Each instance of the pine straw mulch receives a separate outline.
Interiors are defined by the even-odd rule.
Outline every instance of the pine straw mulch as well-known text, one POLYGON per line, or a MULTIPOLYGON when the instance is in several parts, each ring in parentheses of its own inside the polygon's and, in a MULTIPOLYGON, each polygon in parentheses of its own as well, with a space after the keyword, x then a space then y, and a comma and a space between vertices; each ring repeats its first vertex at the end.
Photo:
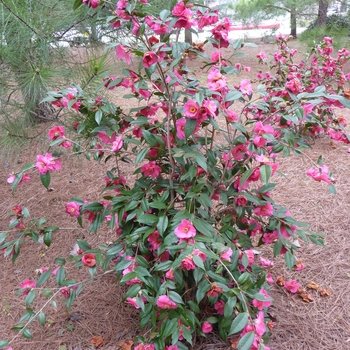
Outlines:
MULTIPOLYGON (((296 296, 275 285, 271 287, 274 303, 270 313, 276 323, 269 346, 274 350, 290 349, 317 350, 350 349, 350 244, 349 235, 350 189, 350 156, 345 145, 332 145, 327 137, 315 140, 314 149, 305 153, 315 161, 321 153, 324 161, 332 170, 337 180, 337 195, 328 194, 326 183, 318 183, 305 175, 305 171, 312 166, 308 158, 295 156, 280 160, 280 170, 283 174, 277 175, 274 179, 279 185, 273 192, 276 203, 288 207, 296 219, 311 223, 311 230, 326 234, 325 247, 302 244, 297 256, 307 267, 302 271, 288 272, 281 257, 274 259, 275 265, 271 270, 274 277, 282 275, 287 279, 296 279, 304 288, 311 280, 332 293, 329 297, 322 297, 315 291, 310 291, 315 300, 311 303, 306 303, 296 296)), ((35 270, 44 267, 55 268, 54 257, 67 257, 72 249, 76 239, 86 239, 92 246, 114 240, 107 232, 101 231, 96 235, 79 228, 74 220, 64 213, 65 204, 74 196, 81 196, 91 201, 98 200, 105 173, 104 167, 84 159, 68 157, 68 153, 62 156, 63 170, 52 174, 51 190, 47 191, 40 185, 39 176, 34 176, 28 184, 23 184, 13 195, 6 181, 8 173, 35 159, 35 154, 44 152, 43 146, 37 145, 26 150, 18 163, 12 160, 2 160, 0 167, 0 193, 2 201, 0 213, 0 230, 7 230, 8 220, 7 213, 16 203, 28 207, 32 217, 48 217, 50 224, 63 227, 54 234, 53 244, 47 249, 42 245, 29 242, 23 247, 22 253, 13 265, 9 259, 1 258, 0 281, 1 290, 0 303, 0 339, 11 339, 17 335, 11 329, 25 312, 24 297, 15 293, 25 278, 35 279, 35 270)), ((118 350, 120 341, 132 339, 139 333, 137 310, 121 302, 125 289, 117 284, 113 274, 107 274, 86 285, 81 295, 74 303, 68 314, 63 307, 63 296, 57 295, 57 309, 49 305, 45 310, 49 322, 43 327, 36 322, 32 325, 33 339, 29 340, 18 337, 11 344, 15 350, 57 350, 63 345, 68 350, 93 350, 91 339, 100 335, 105 343, 100 349, 118 350)), ((199 339, 193 348, 199 350, 231 350, 230 342, 225 343, 214 333, 205 338, 199 339)), ((85 269, 77 270, 68 261, 67 266, 68 277, 83 281, 89 277, 85 269)), ((255 49, 249 48, 248 57, 240 59, 244 64, 251 65, 251 60, 261 49, 268 50, 268 45, 255 49)), ((272 251, 263 248, 260 255, 272 259, 272 251)), ((37 310, 47 299, 39 299, 34 306, 37 310)), ((342 113, 350 120, 349 111, 342 113)))

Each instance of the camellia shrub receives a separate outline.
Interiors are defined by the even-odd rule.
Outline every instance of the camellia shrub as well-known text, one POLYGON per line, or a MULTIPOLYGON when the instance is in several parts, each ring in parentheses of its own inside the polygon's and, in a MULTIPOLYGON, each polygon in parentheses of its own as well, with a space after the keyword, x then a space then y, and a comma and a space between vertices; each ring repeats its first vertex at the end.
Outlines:
MULTIPOLYGON (((245 44, 240 40, 231 43, 228 38, 231 24, 227 18, 219 19, 219 7, 210 8, 189 2, 178 2, 172 10, 164 10, 156 17, 149 15, 147 0, 121 0, 116 3, 115 13, 106 20, 115 28, 126 27, 132 40, 115 44, 116 56, 130 65, 120 76, 107 76, 102 84, 109 92, 125 90, 125 99, 136 100, 135 107, 121 108, 103 97, 87 98, 79 86, 72 86, 65 90, 52 92, 45 100, 60 108, 69 108, 77 113, 72 127, 77 137, 68 139, 64 126, 55 126, 49 132, 50 148, 64 147, 93 161, 105 162, 108 167, 100 201, 90 203, 83 198, 72 198, 65 208, 67 214, 76 218, 78 225, 86 227, 92 232, 108 227, 112 237, 118 237, 112 244, 93 247, 86 241, 80 240, 69 258, 93 277, 101 271, 115 271, 120 283, 127 286, 125 302, 140 310, 140 328, 148 328, 149 338, 141 337, 135 338, 134 349, 190 349, 197 337, 215 331, 225 340, 232 336, 239 337, 238 349, 266 349, 273 324, 266 313, 272 301, 268 291, 273 279, 266 269, 273 262, 255 256, 254 247, 270 246, 274 256, 282 255, 291 270, 295 265, 296 239, 323 245, 322 235, 308 231, 306 224, 295 220, 289 211, 273 201, 273 190, 277 185, 271 181, 278 168, 278 160, 291 154, 302 155, 313 137, 324 134, 339 142, 349 143, 345 119, 335 115, 335 108, 349 107, 346 90, 350 74, 344 75, 343 66, 349 59, 349 52, 345 49, 333 54, 331 38, 326 38, 310 52, 309 61, 294 63, 296 51, 288 47, 290 38, 278 35, 277 50, 271 58, 261 51, 257 58, 262 65, 255 81, 244 79, 237 85, 230 84, 230 77, 250 68, 224 57, 223 48, 239 49, 245 44), (201 45, 179 42, 179 33, 186 28, 195 32, 209 26, 211 33, 205 44, 214 48, 209 57, 201 45), (203 66, 202 74, 207 78, 202 83, 191 71, 189 63, 194 60, 203 66), (132 166, 135 174, 126 179, 121 162, 127 162, 128 172, 132 166), (245 106, 238 112, 238 101, 245 106)), ((37 319, 43 326, 46 321, 44 306, 62 294, 69 308, 83 288, 83 282, 69 279, 65 270, 66 259, 56 258, 56 269, 43 269, 37 281, 26 279, 19 288, 25 297, 26 311, 14 329, 31 338, 30 323, 37 319), (50 300, 38 310, 33 308, 33 301, 40 292, 50 300), (58 288, 52 290, 42 287, 55 278, 58 288)), ((5 256, 19 257, 21 245, 29 238, 50 245, 58 226, 48 226, 46 219, 29 219, 29 210, 19 205, 12 209, 9 230, 0 234, 0 244, 5 256)), ((7 181, 13 189, 30 180, 30 169, 38 170, 43 186, 49 187, 51 173, 61 169, 61 159, 49 153, 38 155, 36 161, 11 174, 7 181)), ((327 182, 331 193, 335 192, 335 179, 320 157, 305 174, 315 180, 327 182)), ((76 4, 94 8, 101 5, 102 1, 77 0, 76 4)), ((295 280, 282 282, 291 293, 297 293, 299 285, 295 280)), ((11 341, 2 340, 0 348, 10 349, 11 341)))

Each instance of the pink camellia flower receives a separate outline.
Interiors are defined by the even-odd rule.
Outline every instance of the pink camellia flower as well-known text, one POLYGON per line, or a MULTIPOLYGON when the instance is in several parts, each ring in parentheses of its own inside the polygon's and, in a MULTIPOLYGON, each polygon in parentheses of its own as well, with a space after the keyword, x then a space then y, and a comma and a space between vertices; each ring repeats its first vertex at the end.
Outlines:
POLYGON ((148 68, 154 64, 158 62, 158 56, 153 52, 145 52, 144 57, 143 55, 142 63, 145 68, 148 68))
POLYGON ((127 303, 134 306, 137 310, 138 309, 140 308, 137 304, 135 296, 134 298, 128 298, 126 299, 126 303, 127 303))
POLYGON ((177 120, 176 121, 176 137, 179 139, 186 140, 185 133, 186 118, 184 118, 184 117, 177 120))
POLYGON ((170 269, 166 272, 165 277, 171 280, 174 280, 175 278, 173 269, 170 269))
POLYGON ((163 242, 158 239, 160 236, 160 235, 157 229, 156 231, 155 231, 149 235, 147 239, 150 244, 150 249, 155 250, 157 250, 161 244, 163 242))
POLYGON ((237 122, 239 118, 238 114, 235 112, 230 110, 226 110, 226 117, 227 121, 231 123, 232 122, 237 122))
POLYGON ((308 104, 302 105, 302 107, 304 111, 304 119, 307 115, 311 114, 313 109, 314 109, 314 105, 310 103, 311 104, 308 104))
POLYGON ((184 105, 184 113, 187 118, 193 119, 197 119, 199 113, 200 107, 196 102, 192 100, 188 100, 184 105))
MULTIPOLYGON (((262 310, 264 307, 268 307, 272 304, 271 300, 269 301, 262 301, 255 299, 254 298, 253 302, 252 302, 254 307, 258 308, 258 310, 262 310)), ((269 294, 267 292, 264 288, 261 288, 259 292, 259 293, 264 295, 265 298, 270 298, 269 294)))
POLYGON ((87 253, 89 254, 84 254, 82 258, 82 262, 84 266, 89 267, 94 267, 96 264, 96 259, 95 254, 91 253, 87 253))
POLYGON ((294 294, 294 292, 295 294, 300 287, 300 285, 296 280, 292 280, 290 281, 286 281, 284 285, 286 289, 290 292, 294 294))
POLYGON ((264 336, 263 335, 266 331, 266 327, 264 321, 264 313, 263 311, 259 311, 257 317, 254 322, 255 327, 255 331, 258 336, 260 337, 264 336))
POLYGON ((231 261, 231 257, 233 252, 231 248, 229 248, 223 252, 220 257, 223 260, 229 261, 230 262, 231 261))
POLYGON ((248 201, 245 197, 240 195, 241 196, 239 196, 235 199, 235 203, 237 206, 241 206, 245 207, 247 205, 248 201))
POLYGON ((25 279, 20 286, 20 289, 24 289, 24 292, 23 290, 22 295, 27 295, 31 289, 35 288, 36 287, 36 283, 33 281, 29 279, 25 279))
POLYGON ((212 54, 211 61, 213 62, 217 62, 221 60, 222 58, 222 52, 217 50, 215 50, 212 54))
POLYGON ((150 176, 155 179, 156 178, 159 176, 162 171, 161 167, 159 167, 156 163, 156 161, 150 161, 149 163, 142 166, 141 168, 141 172, 142 172, 144 176, 150 176))
POLYGON ((270 267, 274 266, 274 263, 272 261, 265 259, 261 257, 260 259, 260 263, 261 265, 266 267, 270 267))
MULTIPOLYGON (((323 181, 329 184, 333 183, 332 182, 330 178, 328 176, 328 167, 325 165, 321 165, 323 166, 319 166, 318 169, 310 168, 305 174, 311 177, 316 181, 321 182, 319 181, 323 181)), ((332 179, 333 181, 335 180, 333 179, 332 179)))
POLYGON ((125 47, 123 45, 119 44, 116 48, 116 53, 117 57, 121 59, 125 59, 126 62, 129 66, 131 62, 131 59, 130 61, 131 56, 127 51, 125 47))
POLYGON ((165 346, 165 350, 179 350, 178 346, 176 345, 172 345, 168 346, 165 346))
POLYGON ((48 133, 48 137, 53 140, 56 140, 58 138, 62 138, 64 135, 65 130, 63 126, 54 126, 54 127, 50 129, 48 133))
MULTIPOLYGON (((9 184, 11 184, 15 181, 16 177, 16 174, 12 172, 9 176, 7 180, 8 185, 9 184)), ((30 176, 27 174, 23 174, 23 175, 19 183, 17 184, 19 185, 23 183, 24 182, 28 182, 30 180, 30 176)))
POLYGON ((264 125, 261 121, 259 121, 255 124, 254 131, 255 133, 259 135, 266 134, 273 134, 274 132, 274 130, 272 126, 267 124, 268 125, 264 125))
POLYGON ((153 350, 155 349, 154 344, 150 344, 138 343, 138 345, 133 349, 136 350, 153 350))
POLYGON ((107 144, 113 144, 114 141, 116 141, 116 134, 114 131, 109 137, 106 132, 107 131, 99 131, 97 135, 101 140, 102 143, 107 144))
POLYGON ((267 275, 266 282, 269 284, 273 284, 274 282, 272 275, 269 271, 267 275))
POLYGON ((219 293, 222 293, 223 291, 223 289, 215 283, 212 283, 210 287, 210 289, 207 293, 207 296, 210 297, 217 297, 219 293))
POLYGON ((209 73, 208 75, 207 82, 210 90, 215 91, 221 90, 227 86, 227 78, 221 74, 219 70, 215 68, 212 68, 209 73))
POLYGON ((68 202, 66 205, 66 213, 67 213, 72 216, 78 218, 80 215, 80 209, 81 207, 79 203, 72 201, 74 202, 68 202))
POLYGON ((305 269, 305 264, 300 260, 299 259, 295 265, 294 265, 293 269, 296 271, 301 271, 305 269))
POLYGON ((206 254, 200 250, 198 249, 194 249, 192 253, 192 254, 200 257, 203 262, 206 261, 206 254))
POLYGON ((224 315, 225 302, 221 300, 218 301, 214 304, 214 308, 217 312, 219 315, 224 315))
POLYGON ((259 148, 261 148, 265 146, 267 142, 265 138, 259 135, 257 136, 253 139, 253 141, 254 145, 259 148))
POLYGON ((93 8, 97 8, 100 2, 100 0, 82 0, 84 1, 81 3, 86 4, 89 6, 87 7, 93 8))
POLYGON ((267 56, 266 52, 262 51, 256 56, 259 60, 259 63, 262 63, 267 60, 267 56))
POLYGON ((70 296, 70 291, 68 287, 62 287, 60 290, 61 294, 66 298, 69 298, 70 296))
POLYGON ((60 267, 56 267, 52 272, 53 275, 56 276, 57 272, 59 268, 60 267))
POLYGON ((255 215, 264 216, 271 216, 273 213, 273 207, 271 203, 269 202, 264 205, 256 207, 253 211, 255 215))
POLYGON ((177 307, 176 303, 172 301, 169 297, 165 295, 160 295, 162 296, 159 296, 156 302, 156 304, 159 308, 164 309, 176 309, 177 307))
POLYGON ((202 328, 201 328, 203 333, 210 333, 213 329, 212 325, 208 322, 206 321, 202 324, 202 328))
POLYGON ((189 220, 183 219, 179 225, 175 228, 174 233, 178 238, 182 239, 186 239, 190 238, 195 237, 196 233, 196 230, 192 223, 189 220))
POLYGON ((50 172, 53 170, 60 170, 61 168, 61 162, 60 158, 54 158, 51 153, 46 153, 44 157, 44 155, 37 155, 37 161, 35 165, 40 175, 41 174, 47 174, 45 173, 50 172))
POLYGON ((123 144, 123 140, 119 135, 113 143, 112 142, 112 146, 111 150, 112 152, 116 152, 122 148, 123 144))
POLYGON ((251 85, 249 80, 247 79, 243 79, 240 84, 240 90, 243 94, 247 95, 251 95, 253 92, 252 85, 251 85))
POLYGON ((195 270, 196 268, 196 266, 193 260, 193 258, 190 254, 190 256, 185 257, 182 261, 180 265, 180 267, 181 267, 187 270, 187 271, 191 270, 195 270))

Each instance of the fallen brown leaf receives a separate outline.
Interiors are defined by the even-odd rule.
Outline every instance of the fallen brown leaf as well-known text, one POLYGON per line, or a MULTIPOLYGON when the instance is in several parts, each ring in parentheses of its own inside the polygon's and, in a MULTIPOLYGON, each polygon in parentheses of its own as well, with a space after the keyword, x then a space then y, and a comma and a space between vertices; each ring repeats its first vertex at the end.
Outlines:
POLYGON ((315 282, 311 282, 307 284, 306 288, 311 289, 317 290, 319 288, 319 284, 318 286, 315 282))
POLYGON ((314 299, 312 295, 307 293, 306 291, 305 293, 302 293, 298 295, 302 298, 302 300, 305 302, 309 303, 314 301, 314 299))
POLYGON ((133 345, 133 341, 131 340, 123 340, 125 341, 121 341, 117 344, 120 348, 121 346, 121 350, 131 350, 133 345))
POLYGON ((276 284, 279 286, 281 286, 281 287, 285 285, 285 280, 283 276, 278 276, 276 280, 276 284))
POLYGON ((343 92, 343 96, 348 99, 350 99, 350 90, 344 90, 343 92))
POLYGON ((323 297, 330 296, 331 294, 331 292, 329 290, 325 289, 319 289, 319 294, 323 297))
POLYGON ((96 336, 94 337, 89 341, 93 344, 93 346, 96 348, 103 346, 104 344, 103 338, 100 336, 96 336))
POLYGON ((231 347, 234 350, 236 350, 237 349, 240 338, 239 337, 235 337, 230 339, 231 347))

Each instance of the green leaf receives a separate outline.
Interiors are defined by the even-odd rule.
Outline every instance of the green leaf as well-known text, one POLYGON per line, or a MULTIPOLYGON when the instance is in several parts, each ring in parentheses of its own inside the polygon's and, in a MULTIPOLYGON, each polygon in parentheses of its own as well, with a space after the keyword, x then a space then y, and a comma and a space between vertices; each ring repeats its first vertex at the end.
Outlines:
POLYGON ((104 208, 102 204, 98 202, 92 202, 94 203, 84 204, 82 207, 82 212, 87 210, 91 212, 98 212, 102 210, 104 208))
POLYGON ((106 254, 107 256, 112 257, 117 255, 122 251, 123 247, 121 244, 119 244, 114 246, 113 246, 109 249, 108 250, 106 254))
POLYGON ((230 93, 229 91, 225 97, 225 101, 228 102, 237 100, 242 97, 242 92, 238 90, 231 90, 230 93))
POLYGON ((202 192, 198 198, 198 201, 206 208, 204 209, 211 208, 212 208, 212 202, 210 198, 206 193, 202 192))
POLYGON ((89 244, 84 240, 77 239, 79 240, 76 241, 80 249, 82 249, 84 251, 90 250, 91 248, 89 244))
POLYGON ((155 266, 154 271, 166 271, 170 269, 173 262, 170 260, 168 261, 162 262, 155 266))
POLYGON ((141 289, 141 286, 138 284, 133 284, 128 290, 125 295, 125 298, 132 298, 136 296, 141 289))
POLYGON ((46 270, 48 271, 43 272, 39 277, 36 284, 36 287, 40 287, 42 285, 48 280, 51 275, 51 270, 46 270))
POLYGON ((35 298, 36 294, 36 290, 32 289, 27 295, 25 299, 25 304, 27 308, 32 304, 35 298))
POLYGON ((195 219, 193 222, 193 223, 195 227, 198 231, 206 236, 207 236, 211 237, 214 233, 214 228, 207 222, 201 219, 195 219))
POLYGON ((233 313, 233 309, 235 306, 237 302, 237 298, 235 297, 229 297, 225 305, 224 312, 224 317, 228 318, 231 317, 232 313, 233 313))
POLYGON ((98 125, 99 125, 102 119, 102 115, 103 116, 102 110, 97 110, 95 114, 95 120, 98 125))
POLYGON ((23 328, 22 335, 24 338, 28 339, 33 337, 31 332, 28 328, 24 327, 26 328, 23 328))
POLYGON ((193 152, 193 155, 198 165, 204 169, 206 172, 207 170, 207 164, 205 156, 203 154, 199 152, 193 152))
POLYGON ((267 184, 269 181, 270 177, 272 173, 272 169, 270 165, 266 164, 265 164, 261 166, 259 170, 260 170, 260 175, 261 181, 265 184, 267 184))
POLYGON ((48 171, 47 170, 46 174, 40 174, 40 179, 43 185, 47 190, 50 184, 50 172, 48 171))
POLYGON ((74 2, 73 9, 74 10, 75 10, 79 8, 82 4, 83 2, 81 0, 77 0, 74 2))
POLYGON ((148 225, 152 225, 158 222, 158 217, 154 215, 150 214, 143 214, 138 216, 136 221, 143 224, 148 225))
POLYGON ((44 242, 47 247, 49 247, 51 245, 52 241, 52 231, 47 231, 49 232, 45 232, 44 237, 44 242))
POLYGON ((45 314, 41 311, 38 316, 38 320, 40 324, 40 325, 44 326, 46 322, 46 318, 45 314))
POLYGON ((184 303, 181 297, 177 292, 173 291, 169 291, 168 295, 171 300, 178 304, 184 304, 184 303))
POLYGON ((185 131, 185 136, 187 140, 191 134, 192 135, 196 127, 197 123, 198 122, 194 119, 187 119, 184 131, 185 131))
POLYGON ((334 194, 338 193, 336 192, 336 188, 333 184, 329 184, 328 189, 329 193, 334 194))
POLYGON ((228 334, 229 335, 237 333, 244 329, 244 328, 248 323, 248 314, 246 313, 240 313, 240 314, 236 316, 231 325, 230 330, 228 334))
POLYGON ((287 266, 291 271, 292 269, 296 263, 296 259, 292 253, 288 251, 285 254, 285 261, 287 265, 287 266))
POLYGON ((140 163, 145 157, 146 156, 149 149, 147 147, 142 149, 141 150, 136 156, 135 163, 136 165, 140 163))
POLYGON ((128 260, 121 260, 114 268, 115 271, 118 271, 123 270, 130 266, 132 263, 132 261, 128 260))
POLYGON ((193 255, 193 260, 195 264, 196 265, 200 268, 204 270, 205 270, 205 269, 202 259, 197 255, 193 255))
POLYGON ((153 201, 155 202, 151 202, 149 205, 149 207, 157 209, 166 209, 166 207, 167 207, 165 203, 160 201, 153 201))
POLYGON ((1 232, 0 235, 0 245, 5 240, 7 236, 7 232, 1 232))
POLYGON ((163 236, 163 235, 166 230, 168 226, 169 221, 167 216, 164 214, 158 217, 157 229, 160 235, 163 236))
POLYGON ((163 332, 162 331, 161 336, 165 338, 172 334, 177 327, 178 320, 176 318, 172 318, 174 319, 168 320, 170 319, 166 320, 165 326, 163 332))
POLYGON ((63 267, 59 267, 59 269, 57 271, 56 276, 56 280, 59 285, 61 285, 65 279, 66 277, 66 272, 64 268, 63 267))
POLYGON ((66 261, 64 258, 58 257, 56 258, 55 259, 55 263, 59 265, 63 265, 67 262, 66 261))
POLYGON ((9 343, 7 342, 9 341, 4 340, 0 340, 0 349, 3 349, 6 345, 7 347, 9 343))
POLYGON ((247 180, 252 174, 254 171, 254 169, 250 169, 246 171, 245 171, 240 180, 240 186, 243 186, 244 184, 247 180))
POLYGON ((249 332, 245 334, 240 340, 237 347, 238 350, 249 350, 251 347, 254 341, 255 336, 255 332, 249 332))

